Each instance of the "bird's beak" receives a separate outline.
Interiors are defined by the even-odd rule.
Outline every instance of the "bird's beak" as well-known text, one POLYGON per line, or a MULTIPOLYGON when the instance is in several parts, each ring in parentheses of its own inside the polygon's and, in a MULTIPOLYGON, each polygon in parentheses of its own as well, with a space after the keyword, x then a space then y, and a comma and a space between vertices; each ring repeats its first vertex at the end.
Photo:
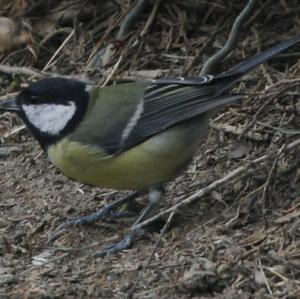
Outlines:
POLYGON ((21 107, 16 103, 16 99, 14 97, 13 99, 1 100, 0 101, 0 111, 2 111, 17 112, 21 110, 21 107))

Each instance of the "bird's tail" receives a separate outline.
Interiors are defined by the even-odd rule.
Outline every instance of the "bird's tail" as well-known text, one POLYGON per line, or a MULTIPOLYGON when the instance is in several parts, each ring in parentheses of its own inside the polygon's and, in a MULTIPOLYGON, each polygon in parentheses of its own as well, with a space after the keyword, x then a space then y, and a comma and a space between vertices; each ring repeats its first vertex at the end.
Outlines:
POLYGON ((245 74, 259 65, 265 62, 270 59, 275 55, 279 53, 300 42, 300 34, 290 39, 282 42, 261 53, 258 54, 234 66, 224 73, 214 76, 214 77, 210 84, 218 84, 218 88, 220 93, 232 86, 235 83, 241 79, 245 74))
POLYGON ((297 35, 297 36, 282 42, 261 53, 258 54, 234 66, 225 73, 230 74, 235 73, 241 75, 245 74, 254 68, 268 60, 277 54, 300 42, 300 35, 297 35))

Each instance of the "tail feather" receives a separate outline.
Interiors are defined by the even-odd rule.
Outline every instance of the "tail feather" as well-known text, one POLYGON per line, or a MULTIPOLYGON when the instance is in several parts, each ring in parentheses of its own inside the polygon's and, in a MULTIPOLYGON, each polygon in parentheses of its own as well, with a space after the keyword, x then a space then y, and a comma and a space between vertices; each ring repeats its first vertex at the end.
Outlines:
POLYGON ((279 53, 300 42, 300 35, 298 35, 288 40, 282 42, 261 53, 258 54, 234 66, 225 73, 231 74, 234 73, 238 73, 242 75, 248 72, 260 64, 261 64, 268 60, 279 53))

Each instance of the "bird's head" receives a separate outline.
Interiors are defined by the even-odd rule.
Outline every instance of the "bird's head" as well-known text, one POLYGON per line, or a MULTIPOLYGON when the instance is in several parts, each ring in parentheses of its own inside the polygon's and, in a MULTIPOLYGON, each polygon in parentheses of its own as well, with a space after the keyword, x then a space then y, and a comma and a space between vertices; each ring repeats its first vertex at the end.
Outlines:
POLYGON ((23 90, 19 94, 15 99, 0 101, 0 111, 8 111, 15 112, 20 116, 36 138, 44 148, 54 143, 74 130, 82 119, 86 111, 88 105, 89 95, 86 84, 82 82, 75 80, 60 78, 48 78, 33 83, 23 90))

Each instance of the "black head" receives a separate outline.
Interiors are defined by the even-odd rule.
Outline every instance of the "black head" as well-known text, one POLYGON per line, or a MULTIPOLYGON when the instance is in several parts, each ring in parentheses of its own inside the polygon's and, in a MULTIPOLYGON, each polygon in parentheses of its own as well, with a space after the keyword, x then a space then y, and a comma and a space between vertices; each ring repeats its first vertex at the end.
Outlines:
POLYGON ((0 110, 13 111, 17 112, 42 146, 44 148, 64 137, 75 129, 82 119, 86 111, 88 105, 89 95, 86 84, 82 82, 75 80, 60 78, 48 78, 33 83, 26 88, 19 94, 15 100, 4 101, 0 102, 0 110))

